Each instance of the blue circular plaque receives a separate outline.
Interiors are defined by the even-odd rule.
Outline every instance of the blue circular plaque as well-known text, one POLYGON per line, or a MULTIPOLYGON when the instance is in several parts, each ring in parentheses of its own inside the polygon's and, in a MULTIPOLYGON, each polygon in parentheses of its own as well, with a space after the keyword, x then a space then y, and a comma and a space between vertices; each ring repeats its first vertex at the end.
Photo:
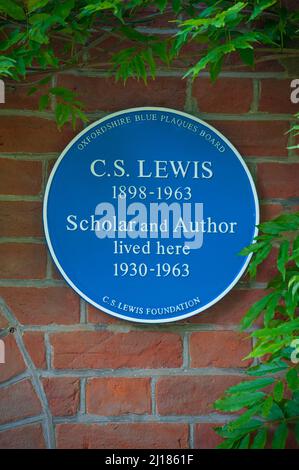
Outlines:
POLYGON ((239 153, 227 139, 214 128, 197 118, 185 113, 165 108, 144 107, 125 110, 108 115, 83 130, 65 149, 54 166, 47 185, 44 202, 44 223, 46 238, 53 260, 69 285, 84 299, 104 312, 126 320, 151 323, 175 321, 186 318, 205 310, 218 301, 237 283, 247 266, 250 258, 238 255, 241 249, 250 244, 256 235, 259 218, 258 199, 252 178, 239 153))

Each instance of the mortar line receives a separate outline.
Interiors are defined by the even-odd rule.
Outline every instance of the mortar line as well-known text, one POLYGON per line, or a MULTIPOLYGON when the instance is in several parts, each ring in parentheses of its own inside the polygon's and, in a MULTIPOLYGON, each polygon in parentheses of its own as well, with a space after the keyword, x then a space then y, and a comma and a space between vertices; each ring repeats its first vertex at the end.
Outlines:
POLYGON ((199 112, 196 99, 193 96, 193 79, 190 77, 187 78, 186 89, 186 98, 184 110, 189 113, 192 114, 196 112, 199 112))
POLYGON ((65 376, 66 377, 83 378, 104 377, 108 378, 121 377, 123 378, 128 377, 168 377, 176 375, 181 377, 212 376, 235 376, 242 377, 246 376, 246 369, 236 368, 217 368, 207 367, 209 368, 196 369, 196 368, 187 370, 170 368, 166 369, 161 368, 155 369, 114 369, 116 370, 108 369, 53 369, 49 370, 39 369, 38 372, 40 377, 44 378, 65 376))
POLYGON ((7 423, 3 424, 0 425, 0 432, 8 430, 17 428, 18 427, 25 426, 40 422, 41 423, 42 423, 44 419, 43 415, 37 415, 37 416, 26 418, 12 422, 7 423))
POLYGON ((37 196, 21 195, 0 195, 0 201, 12 201, 21 202, 41 202, 41 196, 37 196))
MULTIPOLYGON (((223 78, 227 78, 246 79, 250 78, 265 79, 278 79, 282 80, 287 79, 292 80, 293 76, 288 75, 287 71, 277 72, 263 72, 247 71, 243 72, 237 71, 222 71, 219 75, 219 79, 223 78)), ((115 74, 111 74, 111 71, 103 69, 102 70, 96 69, 79 69, 74 67, 73 69, 69 69, 66 73, 64 72, 58 72, 58 75, 68 75, 103 78, 116 76, 115 74)), ((156 73, 156 77, 183 77, 188 70, 188 68, 177 68, 179 67, 164 68, 162 67, 157 69, 156 73)), ((202 71, 199 77, 206 78, 210 78, 210 73, 206 71, 202 71)), ((294 75, 294 79, 298 77, 294 75)))
POLYGON ((0 297, 0 305, 2 308, 3 313, 6 318, 11 324, 15 326, 15 336, 16 342, 22 355, 31 379, 31 383, 36 393, 39 398, 44 415, 44 423, 43 427, 45 440, 49 448, 55 448, 55 439, 53 426, 52 417, 50 410, 49 411, 48 401, 41 382, 37 369, 30 356, 26 348, 23 340, 19 322, 18 322, 11 311, 2 299, 0 297))
POLYGON ((50 342, 49 333, 46 332, 44 336, 45 347, 46 351, 46 359, 47 369, 50 370, 52 369, 52 347, 50 342))
MULTIPOLYGON (((217 113, 195 112, 191 113, 196 117, 206 120, 221 121, 257 121, 261 122, 265 121, 290 121, 294 120, 294 116, 291 114, 280 113, 282 114, 272 113, 273 114, 260 112, 254 113, 245 113, 241 114, 227 113, 217 113)), ((0 116, 8 116, 38 117, 41 119, 50 120, 54 120, 55 116, 47 113, 27 110, 0 110, 0 116)), ((94 120, 98 120, 101 116, 102 117, 109 115, 111 111, 104 112, 100 110, 95 110, 95 111, 86 113, 87 117, 94 120)))
POLYGON ((32 161, 30 160, 37 161, 43 161, 47 162, 50 160, 55 159, 60 155, 57 153, 24 153, 20 152, 18 153, 0 153, 0 158, 7 159, 25 161, 32 161))
POLYGON ((194 425, 195 427, 194 423, 189 423, 189 445, 191 449, 195 449, 194 440, 194 425))
POLYGON ((87 379, 85 378, 81 378, 80 381, 80 403, 79 414, 85 414, 86 412, 86 391, 87 379))
MULTIPOLYGON (((39 331, 53 333, 63 333, 61 332, 69 333, 81 331, 92 332, 101 332, 122 333, 126 334, 132 332, 137 332, 141 331, 150 332, 173 333, 178 335, 182 334, 182 335, 194 332, 214 332, 229 331, 238 333, 240 330, 240 324, 218 325, 205 323, 201 324, 187 324, 174 325, 169 324, 157 325, 159 324, 136 326, 132 324, 127 326, 120 324, 111 325, 107 324, 78 323, 74 324, 60 324, 38 325, 22 325, 22 331, 27 332, 39 331)), ((253 331, 257 328, 251 328, 246 331, 248 332, 253 331)))
POLYGON ((80 324, 86 324, 87 322, 87 308, 86 301, 84 299, 80 298, 80 324))
POLYGON ((190 355, 189 336, 190 336, 189 332, 185 332, 183 335, 183 368, 189 368, 190 366, 190 355))
POLYGON ((68 424, 74 423, 97 424, 108 424, 112 423, 119 424, 126 423, 131 424, 132 422, 137 423, 180 423, 187 424, 210 423, 225 423, 234 419, 236 417, 232 415, 224 415, 217 413, 213 413, 208 415, 169 415, 161 416, 130 414, 119 416, 104 416, 88 414, 80 414, 70 417, 53 417, 54 424, 61 424, 59 423, 68 424))
POLYGON ((260 80, 259 80, 255 78, 252 81, 253 93, 253 97, 250 109, 251 114, 252 113, 257 113, 259 110, 260 92, 260 86, 261 88, 260 80))
POLYGON ((1 382, 0 385, 0 389, 5 388, 9 386, 13 385, 28 378, 29 380, 31 376, 30 375, 27 371, 24 371, 24 372, 7 380, 1 382))
POLYGON ((158 416, 157 411, 156 393, 157 377, 151 377, 151 411, 152 415, 158 416))
POLYGON ((45 244, 45 239, 40 237, 0 237, 0 243, 13 243, 32 244, 45 244))

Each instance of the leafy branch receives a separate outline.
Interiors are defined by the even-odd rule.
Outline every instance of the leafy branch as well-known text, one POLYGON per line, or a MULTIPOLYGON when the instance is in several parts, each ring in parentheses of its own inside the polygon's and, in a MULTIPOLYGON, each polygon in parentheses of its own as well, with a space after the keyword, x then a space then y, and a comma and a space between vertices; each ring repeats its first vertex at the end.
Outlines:
MULTIPOLYGON (((199 2, 192 0, 100 0, 0 0, 0 76, 4 77, 19 83, 25 80, 34 81, 36 75, 49 76, 58 72, 76 69, 108 70, 119 80, 126 80, 130 77, 147 81, 148 76, 154 78, 159 67, 182 66, 186 76, 195 77, 205 69, 209 70, 212 80, 216 79, 222 69, 229 67, 225 60, 233 54, 239 56, 241 63, 251 67, 264 61, 298 57, 298 51, 293 47, 299 39, 299 12, 288 9, 282 0, 248 0, 244 1, 210 0, 199 2), (145 28, 161 18, 169 29, 164 29, 163 34, 153 33, 145 28), (193 45, 191 54, 187 51, 193 45)), ((83 104, 77 104, 75 96, 57 100, 58 111, 55 113, 59 124, 76 119, 86 118, 83 112, 83 104)), ((40 106, 45 104, 45 97, 40 106)))
POLYGON ((268 293, 251 307, 242 319, 241 329, 246 330, 254 325, 258 320, 263 323, 262 327, 258 326, 250 335, 254 342, 253 351, 244 359, 256 358, 258 364, 247 368, 248 379, 228 389, 223 397, 216 401, 214 405, 215 409, 225 412, 243 412, 237 418, 221 427, 217 427, 216 431, 224 440, 219 448, 263 448, 272 440, 272 448, 284 448, 290 431, 294 432, 299 445, 299 359, 295 349, 299 343, 299 317, 298 313, 299 299, 299 213, 284 214, 271 221, 259 225, 260 234, 252 245, 244 249, 241 254, 246 255, 253 253, 253 258, 249 267, 249 273, 252 279, 256 276, 257 268, 275 248, 277 252, 276 262, 278 274, 267 285, 268 293), (247 380, 253 377, 258 377, 253 380, 247 380))

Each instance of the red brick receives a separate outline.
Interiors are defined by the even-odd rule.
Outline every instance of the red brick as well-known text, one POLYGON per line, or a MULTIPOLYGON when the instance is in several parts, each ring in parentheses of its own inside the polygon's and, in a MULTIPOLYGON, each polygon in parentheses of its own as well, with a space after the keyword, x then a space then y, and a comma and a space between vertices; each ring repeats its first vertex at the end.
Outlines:
POLYGON ((42 204, 39 202, 15 201, 0 201, 0 237, 43 237, 42 218, 42 204))
POLYGON ((53 377, 49 378, 43 379, 43 385, 48 401, 51 412, 54 416, 71 416, 76 414, 78 410, 79 405, 80 393, 80 384, 78 379, 65 377, 53 377))
POLYGON ((22 324, 42 325, 53 324, 69 324, 78 323, 80 314, 79 312, 80 306, 79 298, 69 287, 47 287, 43 288, 25 287, 1 287, 0 292, 8 305, 22 324))
POLYGON ((295 198, 299 196, 299 163, 291 163, 287 164, 277 163, 260 163, 257 170, 258 182, 258 190, 260 198, 295 198))
POLYGON ((241 360, 251 352, 251 343, 247 334, 242 334, 238 332, 226 331, 204 331, 191 334, 190 341, 190 345, 191 367, 197 368, 204 367, 248 367, 252 361, 248 360, 241 360))
POLYGON ((269 255, 259 266, 257 270, 257 274, 256 279, 259 282, 269 282, 273 277, 277 275, 278 272, 276 262, 277 262, 277 258, 278 250, 275 248, 273 248, 269 255))
MULTIPOLYGON (((0 182, 1 194, 22 195, 36 195, 40 193, 42 181, 42 164, 38 161, 29 161, 0 158, 0 164, 1 168, 0 175, 0 182)), ((15 141, 16 137, 12 137, 13 141, 15 141)))
POLYGON ((46 360, 46 353, 44 340, 44 336, 42 332, 24 332, 23 338, 24 344, 36 368, 46 368, 47 365, 46 360))
POLYGON ((40 279, 45 277, 46 271, 46 265, 47 259, 45 246, 41 244, 34 244, 30 243, 26 244, 12 243, 4 243, 0 245, 0 257, 2 261, 0 267, 0 277, 7 279, 40 279))
POLYGON ((160 378, 157 383, 156 396, 158 413, 161 415, 198 415, 212 413, 213 409, 212 405, 216 399, 220 398, 224 391, 229 387, 240 382, 240 377, 234 376, 229 376, 214 375, 210 376, 187 376, 165 377, 160 378))
MULTIPOLYGON (((39 110, 39 100, 40 96, 46 93, 50 85, 38 86, 39 90, 32 94, 28 94, 31 88, 36 85, 31 84, 32 78, 28 77, 27 83, 22 80, 22 82, 6 82, 5 97, 5 104, 2 105, 3 109, 28 109, 39 110)), ((34 75, 34 82, 45 77, 43 76, 38 76, 34 75)))
POLYGON ((188 448, 188 425, 184 424, 152 423, 123 423, 121 424, 106 424, 102 425, 94 424, 89 425, 83 424, 61 424, 57 425, 57 448, 86 449, 172 449, 188 448))
POLYGON ((263 112, 275 113, 279 113, 294 114, 298 111, 298 105, 291 102, 291 80, 266 79, 261 81, 261 90, 260 103, 259 110, 263 112))
POLYGON ((118 111, 127 108, 146 106, 156 106, 183 109, 185 104, 186 86, 186 80, 174 77, 157 77, 155 80, 149 79, 147 86, 141 81, 130 79, 124 84, 122 81, 116 82, 111 79, 101 78, 80 77, 69 75, 61 75, 58 79, 59 86, 64 86, 72 90, 77 93, 79 98, 86 106, 86 110, 118 111))
MULTIPOLYGON (((0 118, 0 148, 1 152, 30 152, 34 153, 55 152, 62 151, 63 149, 80 129, 78 125, 78 130, 74 131, 67 125, 61 131, 59 131, 55 122, 47 119, 43 119, 35 117, 23 117, 17 116, 9 117, 5 116, 0 118)), ((20 175, 15 175, 19 179, 20 175)))
POLYGON ((194 440, 195 448, 200 449, 215 449, 223 440, 214 430, 215 426, 216 428, 222 425, 218 423, 211 424, 213 423, 202 423, 195 426, 194 440))
POLYGON ((0 383, 10 379, 15 376, 25 371, 26 367, 24 362, 23 357, 17 345, 13 334, 9 334, 9 335, 3 338, 2 339, 5 345, 5 364, 0 364, 0 383))
POLYGON ((244 63, 241 59, 239 52, 235 52, 231 53, 225 57, 223 70, 228 71, 232 71, 241 73, 244 72, 285 72, 284 68, 277 59, 269 60, 263 60, 265 56, 269 56, 269 54, 258 50, 258 47, 256 47, 254 52, 255 60, 255 64, 253 68, 244 64, 244 63))
POLYGON ((289 129, 289 124, 285 121, 216 121, 211 123, 214 127, 224 134, 239 151, 243 155, 248 157, 253 156, 281 156, 279 157, 287 156, 288 137, 286 133, 289 129))
POLYGON ((120 323, 123 321, 122 320, 118 318, 108 314, 101 311, 97 308, 91 305, 87 305, 88 318, 88 322, 95 324, 115 324, 120 323))
POLYGON ((101 378, 95 378, 88 381, 86 394, 87 405, 87 409, 89 413, 105 416, 114 416, 123 415, 128 413, 143 414, 151 412, 151 401, 150 378, 122 378, 105 377, 101 378))
POLYGON ((180 367, 182 363, 182 343, 179 335, 172 333, 167 333, 140 331, 133 331, 126 333, 116 333, 105 331, 89 332, 76 331, 76 332, 51 334, 54 358, 54 367, 59 369, 64 368, 80 369, 81 368, 125 368, 129 367, 136 368, 176 367, 180 367))
POLYGON ((281 63, 277 60, 264 60, 265 54, 264 52, 257 52, 259 53, 255 53, 255 56, 256 60, 254 68, 254 72, 285 72, 286 70, 282 63, 281 63))
POLYGON ((250 109, 253 97, 253 85, 250 79, 221 78, 214 83, 213 84, 209 78, 198 78, 194 81, 193 90, 193 95, 197 101, 199 111, 211 113, 246 113, 250 111, 250 109))
POLYGON ((297 11, 299 8, 297 0, 283 0, 283 3, 285 6, 293 11, 297 11))
MULTIPOLYGON (((289 424, 288 428, 289 432, 287 437, 285 449, 294 449, 298 450, 299 446, 298 447, 298 442, 296 438, 296 434, 294 429, 294 425, 291 424, 291 423, 287 423, 289 424)), ((274 436, 274 434, 277 428, 277 424, 275 422, 274 424, 270 424, 270 426, 267 426, 267 432, 268 430, 267 437, 267 442, 265 448, 268 449, 272 449, 272 443, 274 436)))
POLYGON ((51 277, 56 280, 60 280, 64 279, 62 275, 52 260, 53 259, 50 259, 51 271, 51 277))
POLYGON ((38 415, 41 413, 41 404, 29 380, 24 380, 7 387, 0 389, 0 401, 1 405, 0 424, 6 423, 23 419, 27 417, 38 415))
POLYGON ((0 449, 43 449, 46 447, 41 424, 34 424, 15 428, 6 430, 0 432, 0 449))
POLYGON ((283 212, 284 212, 283 206, 280 204, 268 203, 270 204, 262 204, 260 207, 261 212, 260 216, 261 218, 261 222, 269 221, 278 216, 283 212))
POLYGON ((232 325, 238 325, 245 314, 252 304, 265 295, 265 291, 262 289, 254 289, 250 290, 246 289, 234 289, 225 296, 225 297, 208 309, 186 320, 191 323, 221 325, 227 326, 232 325))

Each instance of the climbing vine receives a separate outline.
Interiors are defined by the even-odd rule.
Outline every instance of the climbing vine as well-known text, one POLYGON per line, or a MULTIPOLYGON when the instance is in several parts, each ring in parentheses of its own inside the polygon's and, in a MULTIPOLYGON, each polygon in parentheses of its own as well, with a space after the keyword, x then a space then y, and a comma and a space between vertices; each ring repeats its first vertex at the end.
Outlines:
POLYGON ((40 110, 46 109, 52 95, 56 97, 55 114, 59 128, 69 121, 75 126, 77 119, 87 121, 83 105, 73 92, 63 87, 44 87, 51 82, 52 76, 59 72, 77 69, 82 70, 104 70, 115 76, 116 80, 126 80, 131 77, 146 81, 150 75, 153 79, 160 68, 171 67, 181 68, 184 76, 196 77, 202 70, 208 69, 212 80, 216 79, 222 69, 245 65, 254 68, 257 63, 273 60, 295 60, 299 54, 297 47, 299 36, 299 12, 288 7, 289 0, 248 0, 244 1, 218 0, 195 1, 191 0, 96 0, 24 0, 0 0, 0 77, 7 77, 16 82, 27 80, 33 83, 31 94, 42 87, 46 90, 40 99, 40 110), (154 28, 162 22, 163 28, 154 28), (232 65, 236 58, 241 61, 232 65))
MULTIPOLYGON (((299 12, 290 7, 287 0, 249 0, 245 1, 211 0, 198 1, 190 0, 110 0, 63 0, 0 0, 0 77, 20 84, 24 81, 31 84, 30 94, 42 89, 39 106, 41 110, 48 107, 51 97, 55 97, 55 115, 59 128, 70 120, 75 128, 77 120, 87 121, 84 106, 73 91, 63 87, 52 86, 52 77, 61 72, 73 70, 103 71, 124 82, 130 78, 147 81, 149 77, 155 78, 158 70, 170 67, 181 69, 184 77, 196 78, 203 70, 208 70, 212 81, 216 80, 221 71, 246 66, 254 69, 257 63, 278 60, 284 62, 298 60, 299 12), (156 27, 163 19, 163 28, 156 27)), ((275 448, 284 448, 289 434, 293 432, 299 443, 299 387, 298 366, 299 320, 298 313, 299 291, 299 213, 282 215, 274 220, 260 225, 260 232, 254 244, 243 250, 243 255, 254 254, 248 270, 251 278, 255 277, 258 266, 276 249, 278 274, 268 284, 266 295, 251 307, 244 317, 241 326, 254 339, 254 348, 248 357, 257 362, 247 370, 248 379, 228 389, 223 397, 216 401, 214 409, 227 413, 237 413, 236 418, 216 430, 224 439, 221 448, 262 448, 270 444, 275 448)), ((299 133, 299 125, 294 123, 293 134, 299 133)))

